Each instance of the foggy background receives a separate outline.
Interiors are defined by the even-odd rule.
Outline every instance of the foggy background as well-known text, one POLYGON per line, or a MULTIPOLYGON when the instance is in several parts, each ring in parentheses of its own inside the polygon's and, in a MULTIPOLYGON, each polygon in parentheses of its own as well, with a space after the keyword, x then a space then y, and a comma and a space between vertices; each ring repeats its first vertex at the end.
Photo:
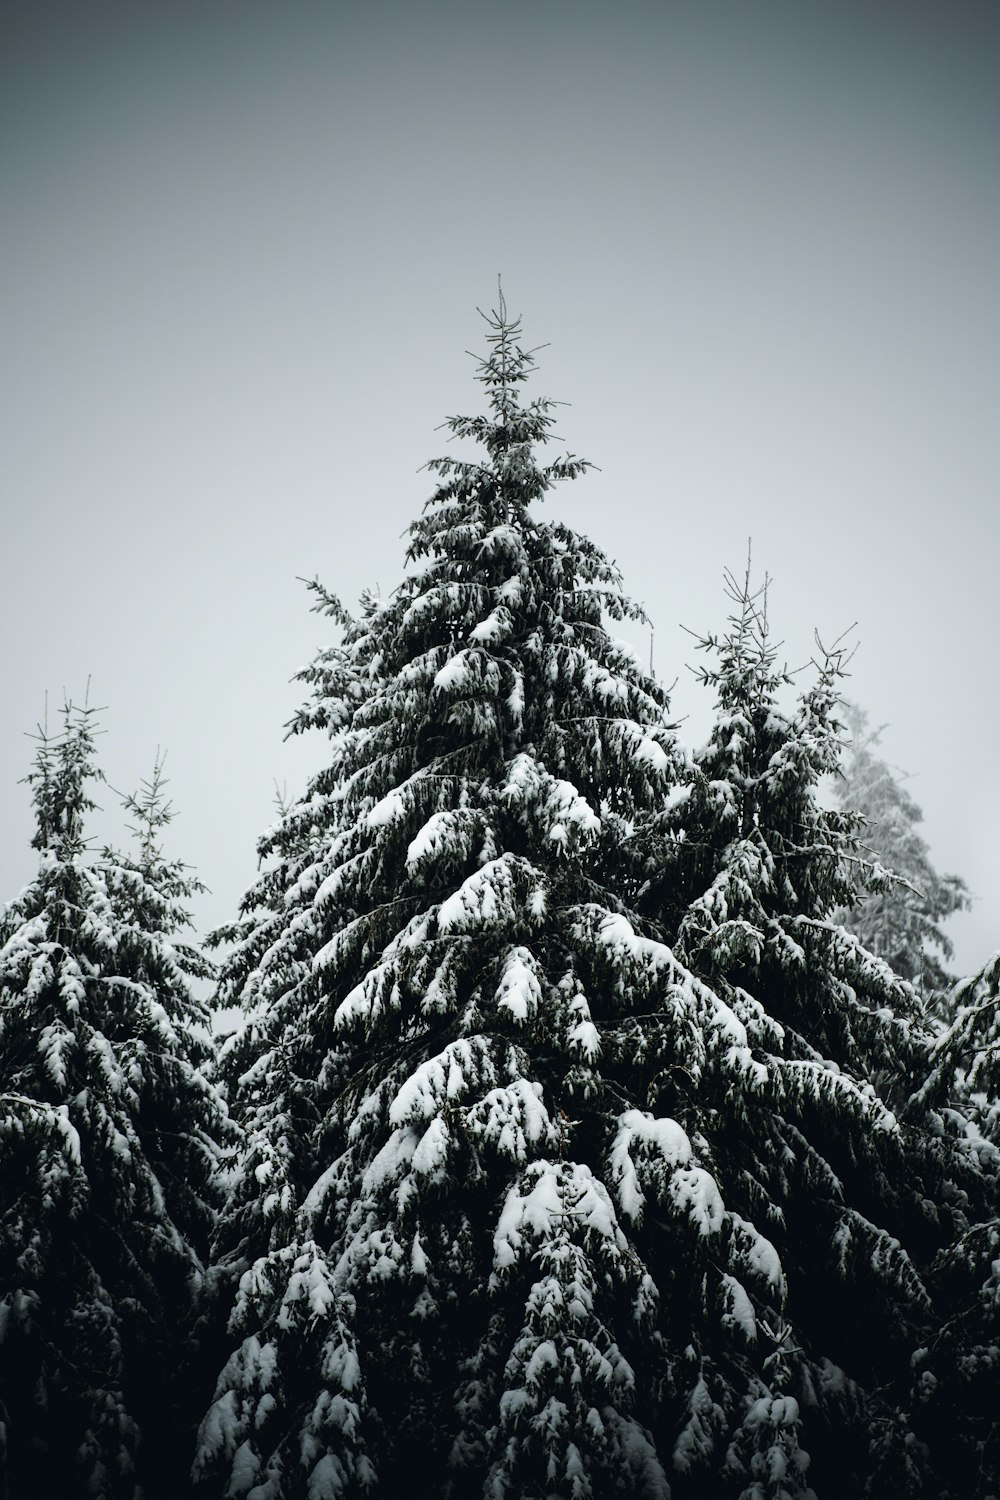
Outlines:
MULTIPOLYGON (((10 899, 35 870, 27 772, 47 689, 51 728, 64 693, 105 706, 100 762, 114 787, 133 790, 162 747, 177 817, 166 844, 212 888, 195 912, 200 931, 231 918, 256 869, 255 837, 272 818, 275 779, 295 795, 326 753, 321 735, 282 745, 283 728, 303 694, 289 679, 331 635, 296 578, 317 575, 350 606, 366 584, 391 590, 403 570, 404 530, 434 487, 419 467, 445 447, 444 416, 481 409, 471 358, 486 348, 476 306, 494 306, 497 272, 529 345, 547 342, 531 392, 573 403, 558 414, 563 443, 602 469, 555 492, 550 509, 608 550, 655 625, 655 660, 690 744, 705 737, 712 701, 687 670, 695 645, 680 627, 712 631, 724 623, 723 568, 741 572, 750 535, 757 575, 771 574, 770 619, 793 667, 857 620, 850 693, 886 731, 882 753, 909 773, 936 868, 964 876, 978 902, 950 922, 961 972, 977 967, 1000 942, 997 613, 1000 338, 1000 31, 996 6, 965 3, 656 3, 514 0, 504 3, 61 3, 21 0, 0 5, 0 494, 3 546, 0 755, 0 900, 10 899)), ((123 822, 107 787, 95 837, 117 837, 123 822)))

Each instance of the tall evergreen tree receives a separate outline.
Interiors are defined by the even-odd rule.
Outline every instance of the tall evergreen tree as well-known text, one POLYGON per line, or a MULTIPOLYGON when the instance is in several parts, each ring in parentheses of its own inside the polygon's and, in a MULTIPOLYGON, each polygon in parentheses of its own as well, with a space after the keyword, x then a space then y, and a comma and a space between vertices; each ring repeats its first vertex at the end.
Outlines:
MULTIPOLYGON (((650 966, 613 890, 623 822, 636 805, 654 805, 676 774, 664 697, 601 622, 638 611, 620 595, 616 572, 588 541, 530 511, 550 487, 587 467, 572 456, 541 466, 535 449, 550 438, 550 403, 519 400, 532 363, 503 307, 490 320, 491 351, 481 368, 489 415, 450 420, 451 433, 482 445, 480 461, 435 460, 441 484, 410 535, 411 570, 389 600, 371 600, 316 669, 313 719, 331 730, 332 763, 262 846, 274 862, 248 900, 245 925, 223 982, 222 1000, 249 1006, 248 1031, 231 1046, 235 1104, 251 1143, 236 1192, 238 1228, 259 1258, 244 1276, 232 1326, 242 1334, 204 1428, 200 1474, 234 1494, 354 1494, 369 1484, 394 1495, 424 1472, 426 1492, 528 1494, 555 1486, 664 1495, 666 1482, 648 1425, 654 1412, 639 1351, 655 1342, 655 1286, 621 1229, 609 1186, 610 1159, 629 1101, 596 1102, 600 1011, 630 1006, 629 972, 650 966)), ((679 1128, 668 1143, 685 1183, 676 1211, 692 1236, 716 1208, 710 1187, 679 1128)))
POLYGON ((853 903, 838 914, 870 951, 885 959, 895 972, 914 985, 927 1005, 939 1011, 956 980, 947 967, 955 948, 943 925, 956 912, 968 909, 971 901, 964 881, 956 875, 940 875, 931 862, 929 847, 917 829, 924 815, 892 766, 877 754, 881 731, 869 729, 868 716, 854 704, 844 706, 852 743, 833 782, 840 807, 863 816, 865 825, 862 835, 867 854, 887 873, 878 888, 855 891, 853 903))
POLYGON ((89 853, 84 829, 95 779, 93 710, 66 708, 62 735, 42 742, 31 773, 39 873, 0 916, 0 1053, 5 1196, 0 1238, 0 1382, 6 1442, 6 1484, 10 1500, 45 1495, 127 1497, 174 1493, 187 1443, 178 1427, 183 1408, 187 1329, 194 1312, 214 1215, 218 1143, 225 1126, 222 1103, 202 1072, 209 1055, 205 1005, 192 997, 189 983, 210 973, 194 949, 174 940, 193 883, 156 848, 155 830, 166 818, 155 788, 131 809, 144 821, 139 859, 89 853))
POLYGON ((234 1104, 247 1133, 220 1242, 239 1281, 231 1322, 234 1346, 203 1424, 196 1474, 204 1494, 270 1500, 404 1493, 464 1497, 741 1496, 748 1500, 809 1495, 807 1446, 815 1440, 836 1494, 895 1468, 900 1496, 923 1482, 900 1408, 871 1389, 900 1375, 928 1304, 919 1270, 893 1230, 923 1225, 893 1103, 913 1053, 911 991, 827 918, 843 890, 843 818, 817 809, 814 784, 833 758, 836 661, 826 661, 793 721, 779 718, 770 646, 749 641, 760 617, 747 605, 743 641, 724 645, 719 728, 709 757, 691 764, 676 746, 663 691, 609 634, 604 619, 638 614, 594 545, 533 510, 552 485, 587 468, 576 457, 540 462, 552 425, 549 402, 520 397, 533 362, 501 300, 480 370, 487 415, 449 419, 451 433, 480 444, 479 460, 434 460, 440 484, 410 534, 409 571, 388 600, 367 598, 356 621, 320 591, 343 636, 310 670, 313 701, 298 722, 330 733, 330 763, 260 843, 266 869, 246 900, 219 995, 248 1014, 226 1055, 234 1104), (865 1324, 890 1346, 884 1355, 860 1352, 865 1324))

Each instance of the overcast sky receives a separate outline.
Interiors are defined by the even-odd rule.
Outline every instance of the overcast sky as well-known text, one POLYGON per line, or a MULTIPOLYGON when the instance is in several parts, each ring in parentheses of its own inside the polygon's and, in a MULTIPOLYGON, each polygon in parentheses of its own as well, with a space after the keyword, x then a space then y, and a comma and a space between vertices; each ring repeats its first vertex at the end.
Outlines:
POLYGON ((710 702, 685 669, 693 644, 680 628, 715 630, 724 622, 723 568, 741 569, 750 535, 756 567, 771 574, 771 622, 793 666, 857 620, 851 692, 885 730, 885 754, 908 771, 936 866, 965 876, 979 901, 952 925, 961 969, 976 967, 1000 944, 1000 698, 997 691, 1000 428, 1000 14, 994 4, 733 0, 733 4, 566 0, 441 3, 4 2, 0 8, 0 488, 3 526, 0 900, 13 895, 33 872, 26 733, 67 694, 105 705, 102 764, 115 787, 133 789, 163 747, 177 815, 169 845, 213 890, 196 911, 201 928, 230 919, 255 870, 255 836, 271 820, 274 779, 296 792, 325 756, 322 738, 283 745, 283 728, 302 695, 290 678, 328 637, 297 577, 318 575, 350 604, 366 584, 391 589, 403 569, 403 532, 432 488, 419 466, 443 449, 442 418, 479 408, 469 351, 485 348, 477 306, 493 305, 498 271, 530 344, 547 342, 533 392, 566 401, 559 433, 602 470, 556 493, 553 509, 612 553, 655 626, 655 660, 692 742, 703 738, 710 702))

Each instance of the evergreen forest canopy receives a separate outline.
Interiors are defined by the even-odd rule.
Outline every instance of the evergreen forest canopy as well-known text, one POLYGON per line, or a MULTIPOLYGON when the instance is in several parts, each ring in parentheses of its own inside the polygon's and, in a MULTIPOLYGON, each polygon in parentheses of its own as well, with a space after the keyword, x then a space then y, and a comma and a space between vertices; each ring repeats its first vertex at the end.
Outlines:
POLYGON ((428 1495, 446 1500, 828 1500, 848 1496, 984 1499, 1000 1494, 1000 954, 956 985, 939 922, 966 899, 961 881, 936 877, 912 828, 920 810, 886 786, 870 744, 848 757, 841 648, 819 651, 796 699, 768 631, 765 594, 730 576, 727 624, 698 642, 716 711, 708 743, 693 753, 680 743, 664 690, 608 628, 640 615, 602 551, 541 508, 551 489, 589 467, 573 455, 550 458, 551 402, 524 393, 533 362, 501 297, 478 373, 486 413, 447 422, 480 456, 432 460, 438 487, 410 530, 406 573, 388 599, 365 594, 355 615, 315 582, 311 586, 336 638, 301 675, 310 695, 291 728, 325 735, 323 766, 259 841, 260 873, 235 922, 209 940, 225 953, 218 967, 184 935, 195 881, 162 851, 169 811, 159 774, 127 803, 138 837, 132 854, 89 848, 84 827, 98 773, 92 711, 67 708, 62 733, 41 741, 31 774, 39 873, 0 915, 0 1449, 4 1498, 311 1500, 428 1495), (195 982, 209 978, 241 1023, 219 1042, 195 982), (840 774, 837 806, 820 791, 840 774))

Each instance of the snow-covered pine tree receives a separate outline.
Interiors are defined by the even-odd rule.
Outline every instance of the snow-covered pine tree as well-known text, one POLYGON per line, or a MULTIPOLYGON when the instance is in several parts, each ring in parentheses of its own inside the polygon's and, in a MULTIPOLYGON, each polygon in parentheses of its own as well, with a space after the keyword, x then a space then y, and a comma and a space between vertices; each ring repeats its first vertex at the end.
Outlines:
MULTIPOLYGON (((175 814, 166 794, 162 758, 158 754, 151 777, 123 801, 132 822, 134 854, 105 847, 98 863, 114 917, 116 983, 127 982, 138 1004, 130 1016, 135 1029, 119 1054, 135 1085, 133 1116, 138 1141, 163 1195, 163 1207, 184 1248, 185 1259, 172 1261, 185 1283, 163 1299, 163 1311, 173 1325, 155 1335, 156 1364, 132 1385, 132 1409, 142 1433, 141 1468, 146 1495, 176 1495, 186 1491, 195 1429, 211 1390, 219 1334, 219 1290, 207 1270, 225 1188, 219 1165, 238 1137, 215 1079, 216 1065, 208 997, 216 980, 216 966, 188 935, 193 925, 188 903, 206 889, 183 862, 167 857, 162 842, 175 814)), ((154 1273, 159 1292, 169 1290, 163 1272, 154 1273)))
MULTIPOLYGON (((786 706, 794 685, 768 632, 766 587, 752 590, 749 561, 743 581, 726 574, 732 612, 727 630, 698 642, 715 659, 698 674, 717 697, 714 727, 687 780, 640 833, 645 859, 641 910, 662 922, 676 957, 731 1007, 752 1040, 753 1064, 741 1073, 729 1063, 689 1080, 651 1027, 645 1037, 653 1107, 676 1115, 698 1146, 731 1216, 771 1242, 781 1317, 761 1305, 752 1274, 739 1277, 758 1358, 743 1378, 746 1431, 730 1451, 730 1467, 748 1478, 747 1496, 800 1492, 792 1478, 793 1431, 801 1421, 818 1494, 924 1493, 926 1462, 904 1413, 910 1403, 909 1358, 933 1320, 922 1272, 946 1235, 930 1199, 954 1192, 947 1173, 960 1168, 936 1130, 921 1118, 901 1120, 912 1087, 926 1066, 926 1043, 913 990, 839 924, 838 911, 867 873, 853 855, 858 819, 823 805, 818 789, 839 764, 843 735, 838 713, 845 664, 843 649, 820 650, 811 684, 786 706)), ((712 1400, 726 1410, 739 1388, 726 1349, 700 1332, 695 1342, 712 1400)))
POLYGON ((913 984, 928 1007, 939 1010, 956 980, 946 966, 953 956, 953 943, 942 926, 952 914, 969 908, 970 900, 965 882, 956 875, 940 875, 931 862, 929 847, 917 829, 923 813, 901 781, 898 773, 877 753, 882 730, 870 730, 866 713, 854 704, 843 705, 852 742, 833 785, 841 808, 861 814, 866 821, 862 836, 868 855, 893 877, 874 890, 859 890, 856 905, 837 914, 870 951, 885 959, 893 971, 913 984))
POLYGON ((212 1226, 218 1142, 225 1129, 222 1103, 201 1070, 208 1057, 205 1005, 191 997, 190 980, 209 973, 196 951, 174 940, 192 884, 156 847, 155 830, 166 819, 155 786, 142 804, 131 803, 145 825, 137 860, 89 853, 84 830, 95 779, 94 710, 66 707, 62 735, 42 739, 30 777, 37 822, 38 875, 0 915, 0 1048, 4 1199, 0 1238, 0 1380, 9 1500, 45 1495, 126 1497, 174 1494, 191 1436, 177 1426, 187 1398, 179 1387, 188 1377, 186 1346, 212 1226))
MULTIPOLYGON (((271 1247, 243 1276, 232 1327, 243 1339, 223 1373, 203 1434, 198 1471, 208 1492, 263 1496, 393 1494, 667 1494, 651 1426, 659 1420, 656 1287, 625 1230, 621 1198, 641 1217, 641 1176, 667 1175, 679 1240, 693 1246, 721 1209, 682 1129, 644 1115, 640 1101, 600 1074, 601 1026, 649 1001, 650 989, 685 995, 686 975, 634 931, 614 890, 627 817, 662 798, 677 770, 664 696, 602 622, 634 613, 602 553, 562 525, 535 518, 533 503, 587 466, 571 456, 542 466, 536 449, 550 437, 550 403, 519 399, 532 362, 503 306, 490 320, 490 352, 481 369, 489 413, 448 422, 453 435, 480 443, 483 457, 434 461, 441 484, 411 533, 411 570, 388 600, 370 600, 316 673, 314 721, 330 728, 333 761, 262 846, 274 861, 251 896, 220 999, 249 1006, 248 1033, 231 1044, 235 1109, 248 1120, 250 1147, 237 1192, 238 1233, 271 1247)), ((715 1002, 699 990, 689 1000, 710 1028, 715 1002)))

